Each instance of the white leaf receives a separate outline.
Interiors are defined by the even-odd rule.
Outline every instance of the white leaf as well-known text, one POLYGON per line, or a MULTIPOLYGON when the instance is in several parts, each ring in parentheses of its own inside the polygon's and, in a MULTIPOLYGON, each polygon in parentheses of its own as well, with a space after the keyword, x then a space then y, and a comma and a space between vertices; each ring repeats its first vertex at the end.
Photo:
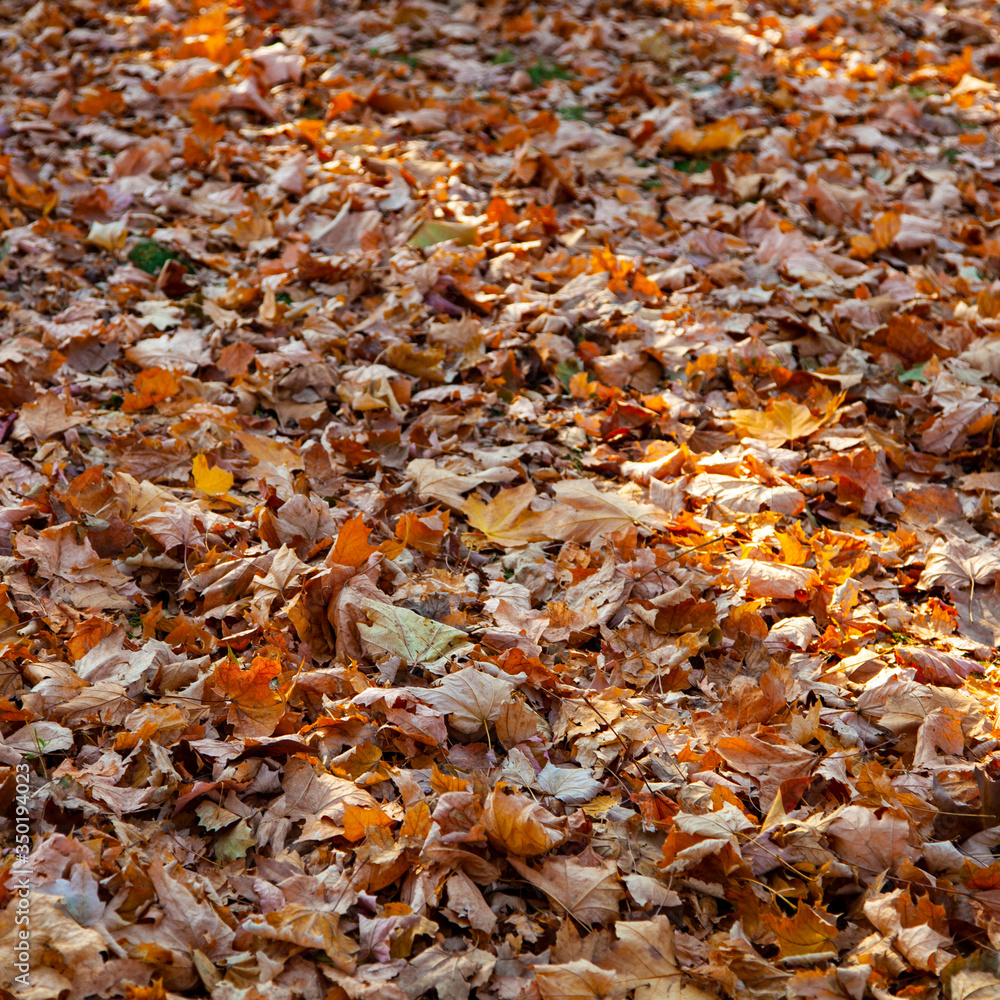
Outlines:
POLYGON ((602 790, 602 784, 594 779, 589 769, 573 768, 559 768, 548 762, 537 777, 536 784, 539 790, 554 797, 567 804, 580 804, 590 801, 602 790))
POLYGON ((452 727, 463 733, 473 734, 498 718, 503 707, 509 700, 514 681, 492 676, 469 666, 443 679, 438 687, 426 689, 408 689, 410 694, 441 713, 450 715, 452 727))

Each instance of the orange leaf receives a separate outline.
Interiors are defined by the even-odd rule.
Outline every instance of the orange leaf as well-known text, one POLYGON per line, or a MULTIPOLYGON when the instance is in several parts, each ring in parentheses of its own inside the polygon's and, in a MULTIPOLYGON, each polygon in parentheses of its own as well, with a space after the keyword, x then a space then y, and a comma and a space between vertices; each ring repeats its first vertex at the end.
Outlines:
POLYGON ((162 978, 153 981, 151 985, 145 986, 134 986, 127 983, 124 987, 126 1000, 167 1000, 167 994, 163 986, 162 978))
POLYGON ((378 550, 377 546, 371 545, 368 540, 370 530, 365 525, 361 514, 346 522, 339 531, 336 542, 327 560, 328 565, 336 564, 358 568, 367 560, 370 554, 378 550))
POLYGON ((775 935, 782 959, 792 956, 821 955, 836 954, 836 949, 831 942, 837 937, 838 932, 835 920, 831 918, 822 907, 815 908, 800 902, 796 914, 791 917, 769 913, 763 914, 763 922, 775 935))
POLYGON ((279 661, 258 655, 252 662, 249 669, 243 670, 236 658, 228 657, 216 665, 213 680, 214 691, 230 702, 227 720, 234 728, 234 734, 238 737, 258 737, 271 735, 285 710, 284 693, 272 686, 282 671, 279 661))
POLYGON ((157 366, 140 372, 135 379, 136 393, 126 393, 121 407, 123 412, 133 412, 150 407, 176 394, 181 388, 180 383, 173 373, 157 366))
POLYGON ((487 209, 486 216, 487 223, 492 224, 506 224, 504 223, 516 224, 519 220, 519 216, 503 198, 495 196, 491 201, 487 209))
POLYGON ((523 857, 541 855, 566 841, 566 819, 558 817, 527 796, 509 789, 502 781, 487 798, 483 812, 483 824, 490 842, 499 850, 523 857))
POLYGON ((745 134, 734 118, 727 118, 710 124, 705 129, 683 129, 673 134, 667 144, 670 148, 677 149, 689 154, 704 153, 735 149, 742 140, 745 134))
POLYGON ((419 517, 416 513, 402 514, 395 527, 395 535, 404 545, 415 548, 426 553, 434 553, 440 546, 448 527, 450 516, 448 511, 441 512, 436 506, 432 511, 419 517))
POLYGON ((879 248, 875 240, 866 234, 862 234, 851 238, 851 251, 850 256, 854 258, 863 260, 872 256, 879 248))
POLYGON ((329 105, 328 110, 330 116, 339 115, 351 110, 354 106, 356 98, 351 92, 344 91, 332 98, 329 105))
POLYGON ((886 211, 873 221, 873 238, 879 249, 884 249, 890 246, 901 228, 901 221, 899 215, 893 211, 886 211))
POLYGON ((383 826, 387 827, 393 825, 393 820, 389 817, 378 807, 368 807, 356 805, 349 805, 345 807, 342 823, 345 838, 351 841, 359 841, 365 838, 372 828, 383 826))
POLYGON ((648 298, 657 299, 661 298, 663 295, 658 285, 642 273, 636 272, 633 277, 633 289, 636 293, 644 296, 648 298))

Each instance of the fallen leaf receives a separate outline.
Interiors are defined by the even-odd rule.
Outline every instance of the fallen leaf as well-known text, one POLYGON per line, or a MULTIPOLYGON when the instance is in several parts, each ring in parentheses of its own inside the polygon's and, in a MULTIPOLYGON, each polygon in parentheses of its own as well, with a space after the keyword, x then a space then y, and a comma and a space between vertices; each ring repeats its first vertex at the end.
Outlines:
POLYGON ((636 1000, 715 1000, 714 994, 707 992, 685 978, 678 965, 674 943, 674 931, 667 916, 659 916, 651 920, 630 922, 619 921, 615 925, 616 942, 605 960, 616 972, 616 987, 622 992, 634 990, 636 1000))
POLYGON ((195 456, 192 470, 196 489, 212 497, 221 497, 227 494, 234 482, 234 475, 216 466, 209 466, 207 459, 204 455, 200 454, 195 456))
POLYGON ((510 858, 510 864, 529 882, 544 892, 554 904, 584 925, 607 924, 619 917, 619 902, 625 896, 614 863, 604 862, 591 866, 582 864, 578 859, 570 857, 548 858, 537 870, 514 858, 510 858))
POLYGON ((566 840, 566 821, 558 818, 532 799, 510 789, 500 782, 487 798, 483 811, 483 823, 490 842, 500 850, 522 857, 531 857, 546 853, 566 840))
POLYGON ((360 605, 371 621, 371 625, 358 624, 357 628, 363 639, 378 649, 401 656, 408 664, 420 664, 437 673, 448 660, 468 654, 474 647, 468 640, 467 634, 458 629, 424 617, 408 609, 395 607, 370 599, 363 599, 360 605))

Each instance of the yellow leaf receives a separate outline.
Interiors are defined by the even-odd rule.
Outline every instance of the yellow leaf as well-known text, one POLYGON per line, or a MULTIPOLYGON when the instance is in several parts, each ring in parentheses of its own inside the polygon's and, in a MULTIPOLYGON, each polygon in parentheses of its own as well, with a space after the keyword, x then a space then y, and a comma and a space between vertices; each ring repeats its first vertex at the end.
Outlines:
POLYGON ((234 482, 234 475, 216 466, 209 467, 206 456, 198 453, 193 460, 193 473, 196 489, 213 497, 220 497, 226 494, 234 482))
POLYGON ((707 153, 736 148, 744 136, 744 132, 733 118, 727 118, 710 124, 703 129, 682 129, 674 133, 667 144, 671 148, 690 154, 707 153))
POLYGON ((773 447, 780 447, 789 441, 808 436, 825 424, 834 414, 842 398, 838 396, 823 415, 817 416, 806 406, 791 399, 770 400, 766 410, 737 409, 730 412, 729 416, 741 438, 754 438, 773 447))
POLYGON ((531 482, 515 488, 503 490, 488 503, 474 496, 467 499, 461 509, 471 526, 482 533, 490 541, 505 547, 514 547, 545 538, 546 534, 542 529, 543 518, 538 514, 529 510, 530 504, 537 494, 531 482))

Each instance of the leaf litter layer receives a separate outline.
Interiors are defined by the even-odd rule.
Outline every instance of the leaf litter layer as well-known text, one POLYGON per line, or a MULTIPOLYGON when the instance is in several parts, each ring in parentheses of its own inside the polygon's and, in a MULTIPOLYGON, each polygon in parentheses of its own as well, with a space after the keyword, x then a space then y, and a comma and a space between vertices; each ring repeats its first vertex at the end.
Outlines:
POLYGON ((1000 632, 1000 523, 994 510, 1000 366, 999 18, 990 4, 492 3, 95 3, 2 4, 0 495, 0 789, 0 969, 24 998, 469 998, 984 998, 1000 991, 1000 813, 995 652, 1000 632), (18 802, 31 820, 30 974, 16 985, 18 802), (15 776, 26 764, 31 791, 18 801, 15 776))

